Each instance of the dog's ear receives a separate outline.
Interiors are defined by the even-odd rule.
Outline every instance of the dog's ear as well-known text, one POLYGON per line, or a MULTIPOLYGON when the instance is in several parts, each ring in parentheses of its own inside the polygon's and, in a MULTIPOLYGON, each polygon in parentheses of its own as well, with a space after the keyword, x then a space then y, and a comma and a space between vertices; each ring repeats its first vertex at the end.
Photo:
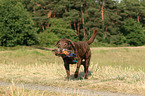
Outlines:
POLYGON ((75 47, 75 46, 74 42, 68 39, 67 40, 74 50, 76 50, 75 47))

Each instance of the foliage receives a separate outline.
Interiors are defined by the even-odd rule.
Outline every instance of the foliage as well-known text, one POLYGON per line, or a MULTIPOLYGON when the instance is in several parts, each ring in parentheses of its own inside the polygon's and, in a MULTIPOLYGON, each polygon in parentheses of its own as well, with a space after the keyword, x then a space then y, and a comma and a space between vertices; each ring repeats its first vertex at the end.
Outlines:
POLYGON ((52 18, 54 19, 50 19, 49 24, 49 28, 43 32, 42 31, 39 35, 39 45, 42 46, 48 46, 55 45, 56 42, 60 39, 64 39, 68 38, 74 41, 76 41, 76 37, 77 39, 75 32, 70 28, 72 27, 70 27, 68 22, 63 20, 64 19, 60 19, 52 18))
POLYGON ((145 43, 145 30, 140 23, 130 18, 128 19, 126 19, 124 23, 123 29, 123 33, 126 38, 128 44, 137 46, 142 45, 144 45, 145 43))
POLYGON ((68 22, 63 20, 64 19, 51 19, 49 23, 50 27, 46 30, 47 32, 51 33, 51 32, 57 35, 59 37, 57 38, 64 39, 68 38, 74 41, 76 41, 76 37, 77 38, 75 31, 74 33, 74 30, 71 29, 68 22))
MULTIPOLYGON (((60 39, 66 38, 77 41, 78 40, 82 40, 86 41, 90 38, 92 33, 94 29, 98 29, 98 33, 96 38, 98 43, 106 44, 107 43, 113 45, 111 44, 119 45, 128 44, 136 46, 140 45, 144 45, 144 35, 143 37, 144 32, 139 32, 136 31, 130 34, 126 33, 125 34, 126 27, 124 26, 128 26, 132 27, 129 25, 123 25, 127 22, 126 20, 130 18, 131 18, 132 22, 137 23, 137 25, 142 26, 140 30, 144 31, 143 30, 145 29, 141 29, 145 26, 145 1, 143 0, 121 0, 120 4, 117 0, 11 0, 7 5, 11 6, 12 1, 20 4, 20 1, 23 5, 22 8, 14 7, 17 12, 12 11, 8 11, 6 12, 8 13, 3 13, 1 9, 2 14, 9 14, 6 16, 13 20, 8 21, 12 24, 16 25, 16 23, 19 18, 16 20, 14 20, 16 18, 11 17, 8 15, 12 14, 11 16, 15 16, 16 15, 21 16, 21 18, 25 18, 22 23, 26 25, 30 24, 34 34, 35 32, 36 34, 36 29, 32 26, 34 20, 34 24, 38 29, 37 33, 40 35, 46 34, 46 33, 55 35, 60 39), (30 16, 32 17, 33 21, 31 20, 30 16), (17 10, 20 10, 23 9, 21 12, 17 10), (27 20, 30 22, 32 23, 28 23, 27 20), (135 34, 139 34, 140 35, 135 35, 135 34), (24 10, 25 7, 26 10, 24 10), (25 11, 27 10, 28 12, 25 11), (136 22, 133 21, 135 20, 136 22)), ((1 41, 7 42, 11 41, 13 43, 7 46, 12 46, 17 45, 16 40, 9 40, 5 39, 9 36, 6 37, 6 36, 1 39, 1 41)), ((18 22, 17 27, 11 27, 15 30, 24 30, 21 25, 23 25, 18 22)), ((36 43, 34 42, 30 43, 32 44, 21 43, 24 41, 22 40, 23 36, 18 36, 22 38, 19 41, 21 45, 30 45, 36 43)), ((1 22, 1 27, 6 30, 5 26, 1 22)), ((36 40, 35 36, 29 36, 31 39, 36 40)), ((5 22, 3 17, 1 18, 2 22, 5 22)), ((12 34, 9 38, 13 38, 12 34)), ((6 46, 2 42, 1 45, 6 46)), ((1 2, 4 2, 4 0, 1 0, 1 2)), ((29 31, 30 35, 31 31, 29 31)), ((3 3, 0 5, 5 4, 3 3)), ((25 33, 27 34, 26 30, 25 33)))
POLYGON ((32 20, 30 16, 29 15, 29 14, 24 8, 22 4, 16 0, 0 0, 0 10, 1 8, 0 13, 0 45, 3 46, 8 46, 25 45, 32 45, 37 43, 37 37, 36 33, 37 29, 34 27, 32 26, 34 25, 32 20))
POLYGON ((111 35, 110 42, 110 44, 120 45, 126 43, 126 39, 124 35, 123 37, 123 34, 120 34, 116 35, 111 35))
POLYGON ((42 46, 47 46, 47 47, 55 44, 59 39, 57 35, 51 32, 50 33, 46 31, 44 32, 39 34, 39 45, 42 46))

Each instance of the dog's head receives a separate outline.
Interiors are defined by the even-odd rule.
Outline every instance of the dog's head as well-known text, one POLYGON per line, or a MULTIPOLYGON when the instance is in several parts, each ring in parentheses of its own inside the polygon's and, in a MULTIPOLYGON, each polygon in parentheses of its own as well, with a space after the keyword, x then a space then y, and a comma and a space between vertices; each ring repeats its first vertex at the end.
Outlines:
POLYGON ((57 44, 60 54, 63 50, 67 49, 68 50, 74 50, 75 52, 75 46, 74 42, 68 39, 61 39, 57 42, 56 46, 57 44))

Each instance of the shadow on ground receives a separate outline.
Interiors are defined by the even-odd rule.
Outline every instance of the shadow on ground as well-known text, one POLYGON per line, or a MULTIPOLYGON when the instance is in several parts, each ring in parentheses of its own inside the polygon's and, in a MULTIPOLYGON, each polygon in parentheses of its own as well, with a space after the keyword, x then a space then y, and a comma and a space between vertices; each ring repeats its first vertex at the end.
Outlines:
MULTIPOLYGON (((84 72, 80 72, 78 75, 78 78, 74 78, 74 73, 70 75, 70 80, 84 80, 85 74, 84 72)), ((88 77, 90 77, 92 73, 91 70, 90 72, 89 70, 88 77)), ((68 77, 64 78, 67 79, 67 78, 68 77)))

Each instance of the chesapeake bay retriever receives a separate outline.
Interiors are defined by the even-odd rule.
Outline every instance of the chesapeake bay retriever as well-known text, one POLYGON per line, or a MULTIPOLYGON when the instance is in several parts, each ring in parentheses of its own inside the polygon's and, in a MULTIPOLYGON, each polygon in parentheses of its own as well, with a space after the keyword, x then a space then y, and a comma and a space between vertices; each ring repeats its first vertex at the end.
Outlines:
POLYGON ((88 71, 91 55, 91 51, 89 46, 94 40, 96 36, 97 32, 97 30, 94 30, 94 31, 90 39, 86 42, 81 41, 75 42, 72 41, 68 39, 61 39, 57 42, 58 48, 59 49, 59 53, 58 54, 58 50, 56 53, 55 51, 55 55, 59 54, 60 53, 65 49, 70 50, 71 50, 75 53, 73 54, 76 54, 76 57, 63 57, 62 55, 62 57, 64 64, 65 70, 66 68, 67 78, 69 81, 70 77, 70 69, 69 65, 72 64, 73 64, 77 63, 77 67, 74 75, 74 78, 77 78, 79 73, 80 65, 82 64, 84 66, 85 78, 86 79, 88 79, 88 71), (73 62, 73 60, 75 60, 78 62, 73 62))

